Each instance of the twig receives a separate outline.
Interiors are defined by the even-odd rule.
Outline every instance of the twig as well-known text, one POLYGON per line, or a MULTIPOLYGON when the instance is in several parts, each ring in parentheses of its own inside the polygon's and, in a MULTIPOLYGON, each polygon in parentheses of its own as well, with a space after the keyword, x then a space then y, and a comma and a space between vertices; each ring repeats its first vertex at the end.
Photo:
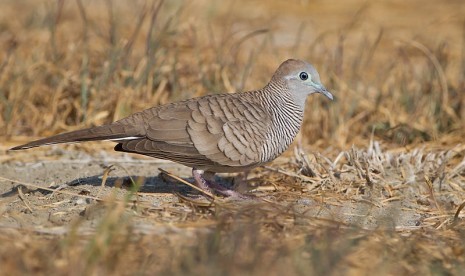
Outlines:
POLYGON ((443 213, 442 209, 441 209, 434 193, 434 188, 430 178, 426 176, 424 176, 425 181, 427 185, 429 194, 430 194, 431 199, 434 203, 437 209, 440 213, 443 213))
POLYGON ((458 221, 459 217, 459 215, 462 210, 465 206, 465 202, 463 202, 459 207, 456 212, 454 216, 454 218, 453 222, 456 223, 458 221))
POLYGON ((103 175, 101 184, 100 188, 97 193, 97 197, 99 197, 103 190, 103 188, 104 188, 110 172, 113 170, 114 166, 115 165, 110 165, 110 166, 106 168, 103 175))
POLYGON ((32 208, 29 205, 22 191, 22 188, 20 187, 17 188, 19 196, 19 197, 31 213, 33 212, 32 208))
POLYGON ((159 171, 160 171, 166 175, 188 186, 210 197, 214 199, 218 199, 214 195, 206 191, 205 191, 198 187, 190 183, 175 175, 171 173, 160 168, 159 167, 159 171))

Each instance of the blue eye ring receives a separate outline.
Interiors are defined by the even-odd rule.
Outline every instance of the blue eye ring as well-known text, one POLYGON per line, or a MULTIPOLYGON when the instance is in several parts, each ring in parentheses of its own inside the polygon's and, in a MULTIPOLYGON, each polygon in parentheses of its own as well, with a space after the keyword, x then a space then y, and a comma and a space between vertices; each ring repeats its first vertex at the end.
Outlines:
POLYGON ((304 81, 308 79, 309 76, 308 75, 306 72, 301 72, 299 75, 300 79, 304 81))

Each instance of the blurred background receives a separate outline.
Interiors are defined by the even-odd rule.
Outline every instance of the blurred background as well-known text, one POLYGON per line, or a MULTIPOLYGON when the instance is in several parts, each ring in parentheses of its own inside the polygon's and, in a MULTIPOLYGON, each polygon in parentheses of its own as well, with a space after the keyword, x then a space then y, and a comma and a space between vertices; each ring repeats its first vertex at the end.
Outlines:
POLYGON ((462 275, 465 270, 465 238, 463 209, 465 205, 465 148, 463 144, 465 104, 465 0, 297 0, 279 1, 199 0, 193 1, 163 0, 1 0, 0 8, 0 266, 3 274, 20 275, 324 275, 462 275), (257 189, 258 200, 200 202, 188 201, 175 191, 185 186, 156 171, 164 166, 177 175, 183 176, 178 167, 155 160, 133 160, 124 155, 114 158, 106 154, 106 144, 79 144, 79 151, 50 147, 35 151, 7 152, 9 147, 40 137, 111 122, 152 106, 213 93, 227 93, 261 88, 266 84, 279 64, 290 57, 312 62, 319 71, 323 84, 335 95, 335 102, 317 94, 309 97, 302 131, 287 154, 267 167, 257 168, 249 180, 257 189), (142 183, 153 190, 136 190, 142 183))
POLYGON ((335 95, 337 101, 331 102, 320 96, 310 96, 300 143, 320 147, 346 148, 353 144, 366 144, 372 136, 390 146, 399 147, 427 142, 454 143, 463 137, 465 93, 465 4, 460 0, 435 1, 431 0, 337 1, 333 0, 267 1, 208 0, 192 1, 92 1, 88 0, 24 1, 2 1, 0 12, 0 126, 2 139, 19 141, 114 121, 134 112, 156 105, 207 94, 256 89, 265 85, 279 64, 289 58, 303 59, 313 63, 320 73, 322 81, 335 95))

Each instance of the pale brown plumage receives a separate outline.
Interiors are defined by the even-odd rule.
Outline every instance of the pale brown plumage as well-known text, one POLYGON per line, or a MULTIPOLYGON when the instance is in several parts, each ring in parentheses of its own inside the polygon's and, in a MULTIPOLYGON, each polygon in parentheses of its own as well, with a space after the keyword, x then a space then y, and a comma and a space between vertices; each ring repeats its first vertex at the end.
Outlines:
POLYGON ((218 95, 210 96, 199 99, 195 99, 147 110, 141 113, 142 120, 146 122, 145 133, 138 133, 142 138, 122 142, 117 146, 116 150, 139 153, 154 157, 172 160, 191 167, 219 172, 240 170, 244 167, 254 166, 260 162, 258 152, 264 140, 266 129, 269 124, 269 119, 261 106, 251 104, 251 99, 245 102, 244 98, 251 98, 244 94, 237 94, 233 95, 218 95), (250 128, 251 124, 255 125, 252 132, 250 128))
POLYGON ((110 124, 57 135, 12 148, 12 150, 25 149, 43 145, 98 140, 110 140, 118 142, 114 150, 141 154, 174 161, 193 168, 201 172, 234 172, 246 170, 272 160, 284 151, 296 136, 302 122, 305 100, 309 94, 320 92, 332 99, 332 95, 321 85, 318 74, 311 64, 297 60, 286 60, 276 71, 269 84, 262 89, 254 91, 230 94, 209 95, 202 97, 150 108, 110 124))

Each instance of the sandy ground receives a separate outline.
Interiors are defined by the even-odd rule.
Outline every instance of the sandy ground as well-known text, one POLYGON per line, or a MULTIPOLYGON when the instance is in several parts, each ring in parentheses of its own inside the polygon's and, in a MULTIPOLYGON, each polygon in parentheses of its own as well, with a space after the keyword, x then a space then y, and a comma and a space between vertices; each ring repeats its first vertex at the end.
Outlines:
MULTIPOLYGON (((152 159, 139 159, 133 155, 111 153, 101 150, 91 154, 76 150, 65 150, 59 147, 50 147, 40 150, 31 150, 30 154, 13 152, 5 155, 11 157, 0 165, 0 176, 18 182, 9 181, 4 179, 0 181, 0 228, 22 228, 45 233, 64 232, 76 221, 85 221, 80 225, 89 231, 93 231, 102 214, 98 209, 104 209, 90 197, 97 197, 102 199, 117 198, 122 199, 130 193, 129 176, 143 181, 136 200, 145 204, 152 214, 156 213, 156 220, 151 216, 138 215, 134 218, 135 228, 142 232, 153 231, 164 233, 164 229, 173 229, 173 222, 176 218, 170 219, 171 214, 188 214, 194 211, 192 206, 182 202, 176 194, 189 195, 198 193, 187 186, 159 173, 159 167, 192 182, 189 168, 167 161, 152 159), (26 183, 61 190, 53 192, 22 185, 17 182, 26 183), (112 170, 102 187, 105 171, 112 164, 112 170)), ((264 201, 293 207, 296 211, 318 218, 334 220, 339 222, 371 229, 382 227, 407 229, 419 227, 422 223, 422 216, 409 207, 409 201, 399 200, 388 201, 380 205, 375 203, 368 198, 360 197, 359 199, 339 197, 335 200, 326 200, 313 193, 297 192, 285 197, 279 195, 279 182, 277 190, 266 189, 252 194, 259 198, 251 201, 264 201)), ((259 170, 253 177, 263 184, 260 179, 267 179, 266 172, 259 170)), ((223 176, 220 181, 225 185, 231 185, 233 177, 223 176)), ((270 165, 275 167, 280 165, 279 161, 270 165)))
MULTIPOLYGON (((187 201, 182 197, 199 195, 197 191, 159 172, 160 167, 192 183, 190 169, 170 162, 112 152, 109 146, 89 143, 76 146, 59 146, 2 154, 0 170, 0 239, 5 268, 9 263, 11 271, 76 271, 76 275, 85 275, 87 270, 102 274, 132 275, 145 273, 166 275, 166 271, 176 271, 179 275, 192 274, 206 275, 203 271, 235 271, 243 262, 257 268, 257 260, 263 261, 258 269, 271 272, 266 275, 281 275, 290 269, 287 262, 315 270, 315 275, 328 275, 325 271, 340 270, 333 265, 344 255, 343 267, 354 269, 356 275, 370 267, 385 267, 386 261, 392 271, 400 267, 410 272, 412 263, 422 271, 430 269, 423 262, 441 262, 449 270, 463 260, 463 251, 458 245, 463 239, 462 228, 463 214, 453 217, 464 201, 465 172, 464 146, 455 146, 448 149, 421 149, 383 151, 375 142, 367 149, 352 149, 342 152, 323 150, 301 152, 308 162, 304 167, 297 148, 293 155, 292 149, 265 168, 256 168, 249 177, 249 200, 216 199, 213 203, 198 198, 187 201), (142 184, 136 194, 128 176, 142 184)), ((222 175, 216 179, 224 185, 232 185, 232 176, 222 175)))

